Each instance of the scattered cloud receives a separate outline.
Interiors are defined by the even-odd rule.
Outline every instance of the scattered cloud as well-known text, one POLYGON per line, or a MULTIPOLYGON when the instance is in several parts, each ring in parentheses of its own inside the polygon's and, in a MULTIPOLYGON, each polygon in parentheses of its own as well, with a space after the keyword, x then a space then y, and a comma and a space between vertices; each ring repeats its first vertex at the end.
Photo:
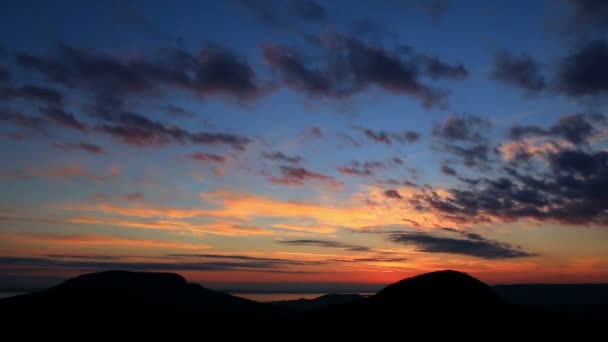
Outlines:
POLYGON ((585 96, 593 96, 606 95, 608 92, 608 72, 604 62, 608 57, 608 41, 604 40, 594 40, 583 45, 562 60, 559 65, 557 74, 559 90, 568 95, 576 97, 585 96))
POLYGON ((391 189, 389 189, 384 191, 384 195, 388 198, 397 199, 403 199, 403 198, 399 193, 397 190, 391 189))
POLYGON ((323 47, 322 53, 326 56, 321 68, 317 67, 318 63, 309 63, 298 52, 288 48, 267 43, 261 48, 264 61, 271 69, 279 74, 286 85, 305 94, 312 96, 340 99, 348 98, 372 86, 376 86, 392 93, 414 97, 426 107, 445 107, 448 92, 428 85, 421 80, 425 76, 435 79, 442 77, 461 79, 465 70, 462 65, 452 66, 434 57, 413 53, 405 57, 397 52, 374 46, 352 37, 338 34, 334 34, 324 39, 329 41, 323 47))
POLYGON ((494 69, 492 73, 492 78, 501 81, 507 85, 521 88, 529 94, 534 94, 544 90, 549 86, 542 73, 542 68, 540 64, 530 56, 526 55, 517 56, 511 55, 508 51, 504 50, 496 54, 494 61, 494 69))
POLYGON ((486 239, 479 235, 474 233, 464 234, 457 238, 449 236, 442 236, 438 234, 423 232, 403 232, 399 233, 393 233, 388 235, 389 241, 396 243, 415 246, 419 252, 430 253, 444 253, 465 255, 475 257, 486 259, 510 259, 515 258, 537 256, 538 254, 527 252, 516 246, 506 243, 486 239))
POLYGON ((99 155, 105 153, 105 150, 100 146, 95 144, 83 142, 76 142, 72 143, 54 143, 53 146, 60 149, 65 150, 72 151, 70 150, 79 151, 84 151, 93 154, 99 155))
POLYGON ((371 249, 368 247, 357 245, 348 244, 336 241, 324 240, 316 240, 302 239, 300 240, 293 240, 279 241, 279 243, 284 244, 296 246, 309 246, 327 248, 333 248, 342 249, 350 251, 368 251, 371 249))
POLYGON ((278 152, 271 152, 263 153, 263 157, 268 160, 279 161, 290 163, 297 164, 303 161, 303 158, 297 155, 293 156, 285 155, 284 153, 280 152, 276 151, 278 152))
POLYGON ((338 187, 342 184, 334 178, 318 173, 310 171, 304 168, 287 166, 284 165, 279 167, 282 175, 280 178, 275 177, 271 177, 270 180, 273 183, 289 185, 302 185, 309 181, 318 181, 330 185, 334 187, 338 187))

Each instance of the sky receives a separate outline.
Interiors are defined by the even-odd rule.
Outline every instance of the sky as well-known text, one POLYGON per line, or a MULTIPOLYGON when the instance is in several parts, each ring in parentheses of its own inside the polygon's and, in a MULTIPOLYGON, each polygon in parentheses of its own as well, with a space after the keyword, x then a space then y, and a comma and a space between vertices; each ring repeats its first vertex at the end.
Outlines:
POLYGON ((45 286, 78 274, 111 269, 174 272, 209 286, 245 289, 374 287, 426 272, 444 269, 462 270, 488 283, 563 283, 608 282, 608 2, 587 0, 533 1, 415 0, 339 1, 298 0, 162 1, 57 1, 3 1, 0 10, 0 288, 45 286))

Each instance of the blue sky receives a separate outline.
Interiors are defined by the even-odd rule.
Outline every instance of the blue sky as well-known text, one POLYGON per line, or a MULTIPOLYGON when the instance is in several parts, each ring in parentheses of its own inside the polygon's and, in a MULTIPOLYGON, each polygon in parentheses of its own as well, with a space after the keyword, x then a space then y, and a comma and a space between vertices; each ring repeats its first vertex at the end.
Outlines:
POLYGON ((166 268, 202 281, 250 283, 261 274, 266 282, 387 282, 411 274, 448 267, 466 270, 490 281, 606 281, 606 197, 594 191, 606 184, 606 115, 607 71, 602 61, 607 54, 605 5, 592 1, 510 1, 500 2, 441 0, 328 1, 298 0, 290 1, 238 0, 230 1, 6 1, 0 7, 0 133, 1 233, 7 279, 33 275, 45 279, 53 269, 65 276, 115 266, 98 261, 94 266, 69 263, 78 258, 111 257, 128 269, 145 269, 150 258, 167 263, 166 268), (211 269, 210 258, 231 259, 235 256, 269 256, 278 260, 268 265, 249 264, 211 269), (190 270, 169 255, 186 252, 202 266, 190 270), (538 278, 525 275, 542 268, 538 278))

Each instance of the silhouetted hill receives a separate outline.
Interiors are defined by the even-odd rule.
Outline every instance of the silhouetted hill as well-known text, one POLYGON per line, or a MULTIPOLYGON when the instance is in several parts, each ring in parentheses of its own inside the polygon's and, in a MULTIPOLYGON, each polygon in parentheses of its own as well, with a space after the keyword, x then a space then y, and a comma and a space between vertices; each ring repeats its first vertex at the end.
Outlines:
POLYGON ((87 324, 129 324, 139 322, 153 322, 157 324, 181 324, 193 319, 247 319, 253 316, 260 318, 272 314, 268 307, 260 303, 207 289, 197 284, 187 283, 183 277, 177 274, 165 273, 153 273, 118 271, 109 271, 78 276, 59 285, 40 292, 0 300, 0 308, 3 320, 50 324, 82 323, 87 324))
POLYGON ((484 330, 475 327, 498 329, 502 333, 531 330, 555 334, 567 329, 593 326, 568 315, 560 315, 547 311, 514 306, 501 299, 491 287, 464 273, 453 271, 440 271, 409 278, 388 286, 375 295, 363 298, 357 295, 327 295, 312 300, 270 304, 260 303, 207 289, 197 284, 188 283, 178 274, 111 271, 78 276, 52 288, 36 293, 0 300, 0 320, 6 327, 19 328, 21 332, 40 331, 57 333, 76 328, 91 331, 121 330, 138 331, 163 328, 173 331, 206 332, 221 332, 224 337, 245 334, 260 337, 276 336, 289 337, 296 331, 300 334, 336 333, 360 338, 362 333, 373 333, 376 340, 380 336, 390 337, 399 332, 424 331, 427 337, 434 336, 436 332, 447 332, 452 335, 483 335, 484 330))
POLYGON ((405 279, 388 286, 373 296, 354 302, 330 308, 325 314, 343 318, 353 321, 387 321, 398 320, 423 321, 427 319, 440 320, 459 320, 465 316, 471 319, 477 319, 492 315, 509 315, 512 309, 510 305, 505 302, 488 286, 482 282, 464 273, 449 270, 429 273, 405 279))
POLYGON ((353 302, 364 299, 364 296, 357 294, 328 294, 312 299, 307 299, 303 298, 295 300, 288 300, 269 302, 267 304, 280 309, 289 310, 296 312, 302 312, 320 310, 331 306, 353 302))

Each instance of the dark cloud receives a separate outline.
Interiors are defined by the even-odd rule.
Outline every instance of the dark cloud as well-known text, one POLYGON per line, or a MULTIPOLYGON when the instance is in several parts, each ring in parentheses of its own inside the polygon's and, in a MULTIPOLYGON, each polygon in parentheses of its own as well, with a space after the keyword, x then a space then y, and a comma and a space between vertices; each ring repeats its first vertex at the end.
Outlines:
POLYGON ((169 106, 165 106, 164 110, 172 117, 177 118, 193 118, 194 114, 191 112, 179 106, 171 105, 167 105, 169 106))
POLYGON ((361 147, 361 143, 355 139, 351 136, 347 134, 340 133, 338 136, 340 139, 346 142, 354 147, 361 147))
POLYGON ((438 79, 443 78, 455 80, 462 80, 468 77, 468 71, 463 64, 451 65, 441 61, 438 57, 434 56, 424 58, 424 66, 426 74, 433 79, 438 79))
POLYGON ((332 98, 347 98, 372 86, 376 86, 393 93, 415 97, 426 107, 442 107, 446 104, 447 91, 434 88, 422 82, 421 78, 425 76, 435 78, 444 76, 454 78, 462 66, 453 67, 437 59, 422 55, 409 54, 405 55, 379 47, 370 45, 360 40, 342 35, 335 34, 330 37, 331 43, 323 45, 324 61, 308 61, 296 51, 283 47, 267 44, 262 47, 262 55, 267 65, 281 75, 284 83, 297 90, 310 95, 332 98))
POLYGON ((106 110, 102 107, 95 107, 90 109, 91 115, 100 120, 103 124, 96 126, 97 130, 115 137, 124 143, 140 147, 169 144, 170 142, 210 145, 227 145, 241 151, 250 142, 249 138, 239 135, 226 133, 204 132, 190 132, 176 125, 167 125, 159 121, 152 120, 136 113, 123 111, 115 114, 106 110))
POLYGON ((370 176, 373 174, 372 170, 352 167, 339 167, 338 166, 337 171, 344 175, 366 176, 370 176))
POLYGON ((588 25, 604 27, 608 27, 608 5, 606 1, 600 0, 568 0, 574 7, 576 12, 577 20, 580 25, 588 25))
POLYGON ((396 35, 388 29, 384 22, 377 20, 373 18, 366 17, 353 20, 351 25, 354 36, 362 36, 369 35, 373 37, 381 37, 388 36, 395 37, 396 35))
POLYGON ((487 130, 491 127, 491 123, 486 119, 477 116, 464 114, 462 115, 454 115, 450 116, 442 123, 435 123, 432 131, 434 136, 450 141, 465 141, 478 142, 484 140, 487 130))
POLYGON ((608 123, 604 116, 595 114, 577 114, 561 116, 557 122, 547 129, 537 126, 528 126, 516 125, 510 128, 508 136, 512 139, 519 139, 532 136, 541 136, 559 138, 564 139, 576 145, 587 142, 595 132, 594 127, 608 123))
POLYGON ((452 176, 456 176, 457 174, 456 170, 451 167, 447 165, 443 164, 441 167, 440 171, 446 175, 452 176))
POLYGON ((280 166, 280 169, 282 176, 281 178, 271 177, 270 180, 271 182, 279 184, 294 185, 302 185, 306 182, 311 181, 317 181, 324 182, 328 184, 333 186, 337 186, 342 184, 336 180, 332 177, 313 172, 303 168, 299 167, 284 166, 280 166))
POLYGON ((350 251, 369 251, 370 249, 369 247, 357 245, 348 244, 336 241, 324 240, 299 239, 301 240, 295 240, 279 241, 279 243, 283 244, 299 246, 311 246, 327 248, 335 248, 342 249, 350 251))
MULTIPOLYGON (((192 262, 138 262, 104 260, 80 260, 77 258, 70 259, 63 256, 57 258, 49 257, 30 257, 0 256, 0 268, 5 269, 9 266, 12 270, 19 269, 39 269, 52 270, 72 269, 86 271, 90 271, 111 270, 118 269, 140 271, 240 271, 271 272, 290 273, 284 267, 290 265, 289 261, 257 260, 245 260, 231 261, 230 259, 224 260, 207 260, 192 262)), ((293 263, 296 265, 310 265, 313 263, 293 263)))
POLYGON ((0 67, 0 82, 6 82, 10 80, 11 79, 11 75, 10 73, 5 67, 1 66, 0 67))
POLYGON ((459 238, 444 236, 423 232, 403 232, 389 234, 388 238, 391 242, 416 246, 418 251, 429 253, 444 253, 466 255, 486 259, 507 259, 536 256, 537 254, 527 252, 517 247, 510 244, 486 239, 477 234, 471 234, 465 235, 459 238))
POLYGON ((272 0, 239 0, 239 3, 261 21, 264 23, 272 25, 277 25, 281 24, 280 13, 278 13, 278 3, 272 0))
POLYGON ((368 176, 373 175, 374 170, 383 169, 387 169, 387 163, 379 161, 366 161, 362 162, 356 161, 352 161, 350 166, 346 167, 338 167, 337 171, 345 175, 368 176))
POLYGON ((38 101, 51 106, 62 106, 64 99, 62 94, 53 89, 31 85, 27 85, 19 88, 13 88, 6 86, 0 86, 0 100, 10 100, 19 98, 30 101, 38 101))
POLYGON ((128 202, 136 202, 143 201, 145 198, 144 194, 140 192, 133 192, 131 193, 122 194, 116 195, 109 195, 102 193, 95 193, 88 196, 89 199, 95 201, 99 201, 118 200, 128 202))
POLYGON ((431 17, 435 21, 439 21, 441 18, 447 11, 449 7, 449 0, 386 0, 389 4, 398 6, 407 10, 411 9, 416 9, 421 11, 425 13, 431 17))
POLYGON ((389 179, 385 181, 380 181, 379 184, 387 185, 392 186, 401 186, 414 187, 418 187, 418 184, 412 182, 408 180, 400 181, 398 181, 394 179, 389 179))
POLYGON ((226 159, 225 157, 217 154, 209 153, 197 152, 187 156, 188 159, 198 162, 205 163, 223 163, 227 160, 226 159))
POLYGON ((569 116, 560 118, 549 128, 542 128, 534 126, 519 128, 510 132, 517 137, 532 134, 567 139, 572 145, 547 150, 533 158, 520 158, 517 164, 496 161, 498 174, 492 177, 466 178, 460 177, 461 186, 447 189, 447 196, 437 194, 432 188, 424 188, 410 199, 411 203, 420 210, 431 210, 449 218, 465 222, 481 222, 496 221, 509 222, 521 219, 529 219, 575 225, 608 225, 608 198, 604 190, 608 185, 608 153, 589 141, 590 137, 605 130, 605 124, 599 126, 598 122, 606 122, 605 116, 596 114, 591 116, 569 116), (591 126, 586 120, 592 120, 591 126))
POLYGON ((413 143, 419 140, 420 136, 420 133, 412 131, 405 131, 398 133, 390 133, 383 131, 374 131, 370 129, 364 129, 363 132, 366 138, 377 143, 381 143, 385 144, 390 145, 394 142, 403 143, 413 143))
POLYGON ((104 154, 104 149, 100 146, 95 144, 83 142, 76 142, 74 143, 54 143, 53 146, 60 149, 67 150, 78 150, 87 152, 93 154, 98 154, 96 155, 104 154))
POLYGON ((4 122, 23 128, 36 131, 43 131, 46 127, 48 123, 44 118, 33 116, 16 111, 14 111, 7 107, 0 107, 0 122, 4 122))
POLYGON ((239 100, 251 100, 265 93, 270 87, 258 81, 254 72, 246 61, 229 50, 218 46, 207 45, 196 56, 184 50, 166 49, 156 56, 126 59, 111 55, 95 53, 61 44, 54 55, 37 55, 22 53, 17 55, 17 62, 25 68, 39 72, 49 80, 71 88, 77 88, 85 90, 92 94, 96 101, 106 104, 120 104, 124 97, 132 94, 145 95, 161 95, 161 88, 172 87, 188 90, 198 96, 221 95, 228 95, 239 100))
POLYGON ((304 20, 317 21, 322 21, 327 19, 327 14, 324 7, 323 7, 317 2, 313 0, 293 0, 293 7, 295 15, 299 18, 304 20))
POLYGON ((403 198, 399 193, 397 190, 391 189, 389 189, 384 191, 384 196, 388 198, 399 199, 403 199, 403 198))
POLYGON ((124 258, 120 256, 106 255, 76 255, 54 254, 50 254, 48 255, 43 256, 45 257, 55 259, 74 259, 95 260, 119 260, 124 258))
POLYGON ((529 94, 533 94, 545 90, 548 86, 547 82, 542 74, 541 66, 538 62, 528 55, 514 56, 507 51, 502 51, 495 56, 492 77, 508 85, 518 87, 523 89, 529 94))
POLYGON ((49 107, 40 108, 40 112, 49 119, 53 122, 65 128, 78 130, 81 131, 87 131, 87 126, 79 120, 72 114, 59 107, 53 106, 47 106, 49 107))
POLYGON ((151 18, 146 15, 139 6, 135 6, 129 1, 121 1, 116 3, 110 14, 118 23, 129 27, 139 32, 156 37, 159 35, 160 31, 151 18))
POLYGON ((608 41, 604 40, 594 40, 582 46, 571 54, 563 59, 559 65, 557 74, 559 90, 570 96, 601 95, 605 95, 608 91, 608 67, 605 62, 608 58, 608 41))
POLYGON ((322 262, 314 261, 308 261, 288 259, 271 258, 267 258, 247 256, 242 255, 222 254, 168 254, 167 257, 172 258, 186 258, 209 259, 238 260, 242 261, 255 262, 265 263, 279 265, 293 265, 297 266, 316 265, 322 264, 322 262))
POLYGON ((303 158, 299 156, 289 156, 277 151, 278 152, 268 153, 263 153, 263 157, 266 159, 276 161, 276 160, 291 163, 297 164, 303 161, 303 158))
POLYGON ((308 131, 308 132, 312 137, 319 138, 323 138, 323 136, 322 131, 320 127, 310 127, 310 128, 308 131))
POLYGON ((451 116, 441 123, 434 123, 432 133, 438 142, 437 149, 451 154, 462 160, 463 164, 469 167, 488 168, 493 156, 497 154, 498 150, 488 142, 488 135, 492 125, 490 121, 477 116, 464 114, 451 116))

